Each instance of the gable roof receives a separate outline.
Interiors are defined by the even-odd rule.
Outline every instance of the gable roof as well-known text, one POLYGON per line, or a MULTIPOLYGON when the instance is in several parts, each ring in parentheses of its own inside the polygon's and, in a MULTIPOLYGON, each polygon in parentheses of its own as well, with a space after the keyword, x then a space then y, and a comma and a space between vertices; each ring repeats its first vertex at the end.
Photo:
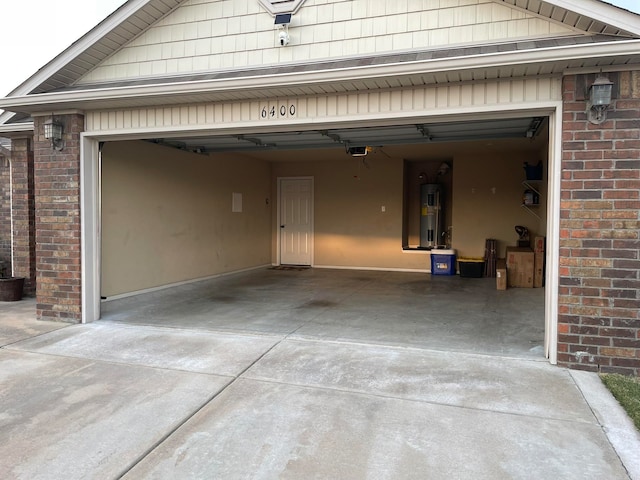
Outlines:
MULTIPOLYGON (((75 95, 79 101, 101 96, 106 99, 114 100, 114 94, 103 95, 107 86, 101 85, 74 89, 74 84, 88 72, 180 6, 185 0, 130 0, 10 93, 5 101, 0 100, 0 108, 12 108, 21 112, 37 112, 36 103, 66 101, 73 92, 94 90, 83 99, 81 95, 75 95), (40 100, 28 98, 38 96, 40 100), (63 93, 67 89, 67 98, 63 93)), ((640 16, 598 0, 493 0, 498 2, 562 24, 591 35, 587 37, 591 44, 600 44, 600 48, 568 50, 577 45, 557 45, 553 55, 563 57, 565 62, 558 65, 554 73, 567 68, 595 67, 640 62, 640 49, 636 42, 640 37, 640 16), (586 61, 576 61, 580 54, 586 61), (565 55, 560 54, 559 48, 564 48, 565 55)), ((400 62, 431 61, 436 57, 441 61, 439 67, 445 68, 443 58, 457 58, 483 55, 488 58, 492 55, 502 54, 499 62, 507 60, 503 53, 510 50, 521 53, 524 59, 525 52, 537 51, 528 61, 532 63, 539 62, 544 51, 537 42, 520 42, 516 46, 478 53, 472 46, 467 49, 457 48, 443 55, 426 52, 419 60, 397 56, 385 56, 388 65, 400 62)), ((146 82, 138 82, 135 86, 197 82, 235 78, 244 78, 264 75, 265 70, 214 73, 204 77, 169 78, 146 82)), ((273 76, 330 69, 353 68, 343 62, 317 62, 312 65, 302 65, 293 73, 290 67, 271 69, 267 72, 273 76)), ((6 111, 0 118, 0 124, 5 122, 14 115, 6 111)), ((477 62, 470 62, 468 68, 482 66, 477 62)), ((255 87, 254 83, 248 82, 245 89, 255 87)), ((110 85, 119 88, 133 85, 110 85)), ((295 4, 298 8, 301 2, 285 2, 295 4)), ((49 105, 42 104, 43 109, 50 109, 49 105)), ((282 2, 266 2, 274 5, 282 2)), ((165 95, 171 89, 165 88, 165 95)), ((206 86, 202 83, 199 90, 206 86)), ((295 81, 301 79, 298 74, 295 81)), ((97 102, 95 108, 101 107, 97 102)))
POLYGON ((185 0, 129 0, 95 27, 71 45, 8 95, 46 92, 71 85, 94 67, 180 5, 185 0))

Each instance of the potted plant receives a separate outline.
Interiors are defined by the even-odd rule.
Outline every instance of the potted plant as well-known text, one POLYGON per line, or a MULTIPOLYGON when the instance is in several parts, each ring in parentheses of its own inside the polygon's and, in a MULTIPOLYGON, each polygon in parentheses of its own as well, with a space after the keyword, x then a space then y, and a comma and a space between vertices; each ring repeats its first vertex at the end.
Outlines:
POLYGON ((22 299, 25 278, 19 277, 12 277, 8 272, 7 261, 0 261, 0 301, 18 301, 22 299))

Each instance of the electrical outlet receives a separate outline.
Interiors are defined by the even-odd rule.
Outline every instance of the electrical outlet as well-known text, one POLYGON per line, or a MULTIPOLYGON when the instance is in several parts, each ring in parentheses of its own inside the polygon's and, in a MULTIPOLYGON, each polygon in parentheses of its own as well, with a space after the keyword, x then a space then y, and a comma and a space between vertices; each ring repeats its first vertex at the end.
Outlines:
POLYGON ((386 206, 382 205, 384 206, 381 206, 381 211, 382 213, 386 212, 386 206))

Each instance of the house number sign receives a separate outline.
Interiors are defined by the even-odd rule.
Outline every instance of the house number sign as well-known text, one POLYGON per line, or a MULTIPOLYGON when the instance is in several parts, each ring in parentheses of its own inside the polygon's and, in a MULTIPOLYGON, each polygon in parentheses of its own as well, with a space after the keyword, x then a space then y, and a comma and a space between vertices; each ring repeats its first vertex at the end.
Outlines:
POLYGON ((297 111, 297 103, 289 101, 274 101, 260 105, 259 116, 260 120, 268 120, 290 118, 296 117, 297 111))

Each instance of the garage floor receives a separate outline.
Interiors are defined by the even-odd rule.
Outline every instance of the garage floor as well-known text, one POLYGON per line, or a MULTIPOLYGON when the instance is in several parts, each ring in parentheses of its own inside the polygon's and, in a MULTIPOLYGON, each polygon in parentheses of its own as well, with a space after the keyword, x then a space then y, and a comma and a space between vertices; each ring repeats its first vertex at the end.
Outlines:
POLYGON ((103 302, 102 321, 208 330, 287 335, 291 338, 306 338, 398 346, 409 346, 430 349, 529 358, 544 358, 544 289, 512 289, 497 292, 494 279, 393 272, 311 269, 285 269, 265 268, 119 300, 103 302))

